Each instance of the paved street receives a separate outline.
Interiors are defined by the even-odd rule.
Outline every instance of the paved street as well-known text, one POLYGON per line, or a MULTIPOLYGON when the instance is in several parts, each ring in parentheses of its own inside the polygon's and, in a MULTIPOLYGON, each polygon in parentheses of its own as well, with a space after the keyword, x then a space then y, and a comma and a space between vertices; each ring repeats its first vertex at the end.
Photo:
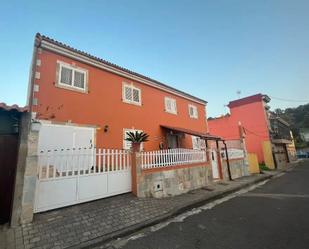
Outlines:
MULTIPOLYGON (((81 248, 98 243, 102 243, 109 238, 117 238, 120 234, 129 233, 136 230, 172 216, 191 206, 195 206, 210 199, 219 198, 224 194, 237 191, 239 189, 257 182, 263 181, 272 175, 255 175, 248 177, 243 177, 227 184, 216 184, 212 185, 213 190, 205 188, 192 191, 186 194, 173 197, 159 199, 153 198, 137 198, 131 194, 125 194, 69 207, 54 210, 47 212, 36 214, 34 218, 34 222, 14 229, 0 230, 0 240, 4 235, 8 248, 73 248, 81 248)), ((0 242, 0 248, 6 248, 0 242)))
POLYGON ((141 249, 164 249, 181 248, 185 249, 194 248, 210 248, 214 249, 219 248, 250 248, 277 249, 291 248, 295 249, 300 248, 304 249, 309 247, 309 163, 307 162, 300 166, 296 167, 293 171, 288 172, 282 176, 274 179, 254 190, 220 204, 211 209, 190 216, 183 220, 173 222, 161 229, 155 231, 145 230, 138 234, 134 235, 136 239, 120 240, 108 248, 141 249))

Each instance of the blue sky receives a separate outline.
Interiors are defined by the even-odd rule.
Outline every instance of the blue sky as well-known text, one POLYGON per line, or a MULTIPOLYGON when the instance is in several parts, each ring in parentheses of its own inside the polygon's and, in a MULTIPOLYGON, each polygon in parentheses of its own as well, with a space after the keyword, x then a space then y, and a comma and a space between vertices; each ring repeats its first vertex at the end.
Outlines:
MULTIPOLYGON (((261 92, 276 97, 295 100, 309 100, 309 1, 305 0, 269 0, 249 1, 245 0, 187 1, 178 0, 172 1, 128 1, 71 1, 4 1, 0 3, 0 53, 1 57, 0 64, 1 79, 0 84, 0 102, 15 103, 22 105, 26 104, 27 84, 35 32, 39 32, 77 48, 160 81, 208 101, 208 116, 216 116, 226 112, 225 104, 237 97, 236 91, 241 89, 241 97, 261 92)), ((273 99, 271 103, 272 109, 296 106, 304 102, 282 101, 273 99)))

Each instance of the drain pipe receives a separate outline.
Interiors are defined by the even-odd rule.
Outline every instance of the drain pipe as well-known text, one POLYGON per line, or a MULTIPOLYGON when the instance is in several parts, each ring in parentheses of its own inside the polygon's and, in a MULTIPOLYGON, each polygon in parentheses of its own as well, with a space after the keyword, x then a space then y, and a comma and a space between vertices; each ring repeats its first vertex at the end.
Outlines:
POLYGON ((231 181, 233 180, 231 174, 229 159, 228 155, 227 146, 225 140, 222 140, 223 143, 225 148, 226 159, 228 171, 229 180, 231 181))

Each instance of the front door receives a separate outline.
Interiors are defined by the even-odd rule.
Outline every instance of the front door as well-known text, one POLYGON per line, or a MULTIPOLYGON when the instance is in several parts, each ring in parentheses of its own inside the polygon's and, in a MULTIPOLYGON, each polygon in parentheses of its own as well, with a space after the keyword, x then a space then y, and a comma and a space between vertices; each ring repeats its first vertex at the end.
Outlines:
POLYGON ((0 211, 0 224, 6 223, 10 220, 12 201, 14 186, 14 180, 16 168, 17 161, 18 141, 18 135, 0 135, 0 211))
POLYGON ((215 179, 219 179, 218 163, 217 158, 217 154, 216 150, 212 149, 214 150, 211 150, 211 158, 212 170, 213 178, 215 179))
POLYGON ((178 148, 178 139, 177 135, 169 134, 167 134, 168 149, 171 149, 178 148))

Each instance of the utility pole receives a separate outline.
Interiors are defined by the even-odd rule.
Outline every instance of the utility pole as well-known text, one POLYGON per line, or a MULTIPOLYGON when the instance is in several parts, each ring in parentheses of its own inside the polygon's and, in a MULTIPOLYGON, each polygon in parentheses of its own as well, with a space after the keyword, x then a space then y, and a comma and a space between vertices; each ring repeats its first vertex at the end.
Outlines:
POLYGON ((248 157, 247 148, 246 150, 245 136, 244 129, 240 121, 238 123, 239 131, 240 141, 240 145, 242 149, 244 152, 244 173, 245 175, 249 175, 248 167, 249 169, 248 157))

